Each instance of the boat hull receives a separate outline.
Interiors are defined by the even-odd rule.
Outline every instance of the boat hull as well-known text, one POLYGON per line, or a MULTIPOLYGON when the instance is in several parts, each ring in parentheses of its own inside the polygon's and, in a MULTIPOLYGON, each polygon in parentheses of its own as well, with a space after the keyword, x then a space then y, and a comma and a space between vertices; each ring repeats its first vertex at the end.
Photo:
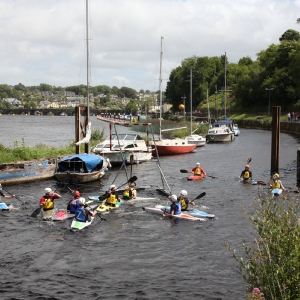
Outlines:
POLYGON ((233 132, 226 134, 208 134, 206 135, 206 139, 207 143, 218 142, 231 142, 233 141, 235 137, 233 132))
POLYGON ((137 164, 151 160, 152 156, 152 151, 150 152, 117 152, 113 151, 115 152, 104 152, 100 153, 102 156, 109 159, 112 166, 121 165, 124 160, 127 165, 130 164, 130 156, 133 155, 133 164, 137 164))
POLYGON ((56 172, 54 175, 57 180, 61 182, 77 183, 81 183, 92 182, 98 180, 104 176, 105 174, 105 168, 101 169, 101 170, 88 173, 84 173, 74 172, 76 173, 68 172, 56 172))
POLYGON ((196 147, 201 147, 205 145, 206 143, 206 138, 202 137, 204 136, 196 135, 191 135, 185 138, 187 140, 188 144, 196 144, 196 147))
POLYGON ((203 174, 199 175, 193 175, 189 176, 187 180, 191 180, 189 181, 196 180, 200 180, 204 178, 206 176, 203 174))
POLYGON ((159 156, 160 155, 166 156, 167 155, 174 155, 181 154, 190 153, 196 148, 196 144, 188 144, 186 140, 182 139, 168 139, 164 140, 160 140, 156 141, 152 144, 152 155, 155 156, 157 155, 156 153, 156 148, 159 156))
POLYGON ((54 177, 56 166, 56 160, 52 160, 26 161, 21 162, 0 164, 0 182, 3 184, 7 183, 11 184, 16 183, 24 183, 36 180, 40 180, 47 179, 54 177))

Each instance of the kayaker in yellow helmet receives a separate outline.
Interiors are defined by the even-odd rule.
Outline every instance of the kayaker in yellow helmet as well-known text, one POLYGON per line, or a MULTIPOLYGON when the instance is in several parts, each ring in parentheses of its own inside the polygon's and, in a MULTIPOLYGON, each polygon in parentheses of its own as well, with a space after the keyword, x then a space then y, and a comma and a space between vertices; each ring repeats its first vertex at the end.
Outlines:
POLYGON ((280 177, 278 173, 276 173, 272 175, 272 178, 270 183, 270 187, 272 190, 275 189, 279 189, 286 190, 284 186, 282 184, 281 180, 279 180, 279 176, 280 177))

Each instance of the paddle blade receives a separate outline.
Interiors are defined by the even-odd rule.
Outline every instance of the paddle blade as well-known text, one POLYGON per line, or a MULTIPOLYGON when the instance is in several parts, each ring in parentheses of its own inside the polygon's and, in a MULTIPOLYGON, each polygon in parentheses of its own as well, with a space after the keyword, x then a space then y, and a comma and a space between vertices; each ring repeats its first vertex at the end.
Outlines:
POLYGON ((250 155, 247 160, 247 164, 248 164, 252 161, 252 157, 250 155))
POLYGON ((35 209, 31 215, 31 217, 37 217, 41 212, 41 208, 40 207, 36 209, 36 211, 35 209))
POLYGON ((205 196, 206 194, 206 192, 204 192, 200 194, 193 200, 195 200, 199 199, 205 196))
POLYGON ((170 196, 171 194, 171 193, 163 189, 159 188, 155 190, 160 194, 164 196, 170 196))
POLYGON ((189 173, 189 171, 184 169, 181 169, 180 172, 183 173, 189 173))
POLYGON ((132 177, 127 181, 130 182, 134 182, 138 179, 136 178, 138 177, 134 176, 132 177))

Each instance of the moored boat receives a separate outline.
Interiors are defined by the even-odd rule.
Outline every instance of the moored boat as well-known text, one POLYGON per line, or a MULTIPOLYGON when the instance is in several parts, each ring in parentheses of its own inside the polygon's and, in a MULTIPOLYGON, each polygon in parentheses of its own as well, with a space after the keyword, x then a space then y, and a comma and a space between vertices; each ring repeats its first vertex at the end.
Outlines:
POLYGON ((233 124, 232 120, 231 120, 225 119, 227 120, 221 120, 216 122, 211 126, 213 127, 209 129, 207 134, 206 135, 206 140, 208 143, 213 142, 229 142, 234 141, 235 137, 233 129, 233 124))
POLYGON ((107 168, 110 167, 110 163, 108 159, 105 159, 98 155, 92 154, 75 154, 62 158, 58 164, 58 168, 54 175, 57 180, 61 182, 83 183, 95 181, 103 177, 107 168))
POLYGON ((237 124, 234 124, 233 128, 234 134, 235 136, 239 136, 240 134, 240 130, 237 124))
POLYGON ((23 183, 32 181, 52 178, 54 175, 56 167, 56 159, 48 159, 46 160, 23 161, 12 163, 6 163, 0 164, 0 183, 23 183))
POLYGON ((206 138, 203 136, 195 134, 190 134, 192 135, 188 136, 185 138, 188 142, 188 144, 196 144, 196 147, 201 147, 205 145, 206 143, 206 138))

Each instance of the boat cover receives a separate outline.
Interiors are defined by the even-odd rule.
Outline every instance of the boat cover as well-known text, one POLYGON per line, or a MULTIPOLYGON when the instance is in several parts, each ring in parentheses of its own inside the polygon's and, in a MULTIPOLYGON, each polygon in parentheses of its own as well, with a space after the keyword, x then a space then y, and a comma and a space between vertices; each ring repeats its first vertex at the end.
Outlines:
POLYGON ((89 173, 93 171, 101 169, 103 166, 103 159, 101 156, 92 154, 78 154, 74 155, 70 155, 63 158, 62 158, 58 164, 59 169, 63 171, 76 171, 84 173, 89 173))

